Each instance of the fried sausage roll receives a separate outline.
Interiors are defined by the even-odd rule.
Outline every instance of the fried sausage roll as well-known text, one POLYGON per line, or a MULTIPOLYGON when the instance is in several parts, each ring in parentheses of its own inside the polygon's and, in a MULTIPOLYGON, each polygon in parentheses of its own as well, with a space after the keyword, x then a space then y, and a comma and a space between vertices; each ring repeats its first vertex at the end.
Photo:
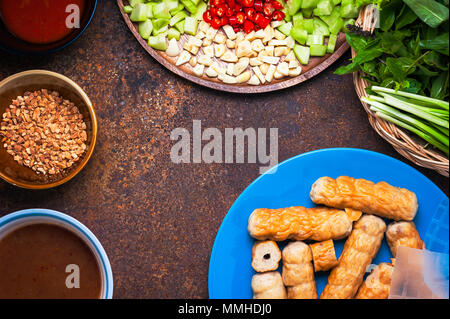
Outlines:
POLYGON ((282 251, 283 268, 282 273, 282 277, 284 285, 287 286, 287 291, 288 299, 317 299, 317 295, 316 284, 314 278, 314 272, 312 262, 312 254, 309 246, 302 242, 298 241, 289 243, 282 251))
POLYGON ((253 245, 252 254, 252 266, 255 271, 260 272, 264 272, 276 270, 281 259, 281 252, 277 244, 273 241, 258 241, 253 245))
POLYGON ((313 185, 310 194, 311 199, 314 203, 342 209, 346 208, 350 208, 363 211, 365 213, 377 215, 381 217, 397 220, 405 220, 409 221, 414 218, 418 208, 417 196, 412 192, 406 189, 392 186, 384 182, 375 183, 362 179, 356 179, 342 175, 335 180, 329 177, 320 177, 313 185))
POLYGON ((255 274, 252 278, 251 285, 254 294, 253 299, 286 299, 287 295, 286 290, 283 284, 282 278, 280 273, 276 271, 271 271, 273 272, 268 272, 255 274))
POLYGON ((328 282, 320 296, 324 299, 348 299, 353 298, 362 282, 365 273, 372 260, 376 255, 380 247, 386 228, 384 221, 380 218, 372 215, 364 215, 355 224, 353 230, 347 240, 341 255, 338 261, 338 265, 332 269, 328 279, 328 282))
POLYGON ((287 239, 302 240, 308 239, 318 241, 322 241, 330 239, 340 239, 348 236, 351 233, 354 214, 349 214, 342 210, 333 209, 325 207, 307 208, 299 206, 277 209, 257 209, 250 215, 248 223, 248 230, 250 235, 254 238, 260 240, 266 240, 282 241, 287 239))
POLYGON ((388 263, 379 263, 367 277, 359 289, 354 299, 387 299, 389 295, 390 288, 392 275, 394 269, 392 265, 388 263))
POLYGON ((421 239, 417 230, 413 222, 408 222, 402 221, 400 222, 394 222, 388 225, 386 233, 386 239, 391 251, 393 256, 396 257, 397 248, 400 246, 404 246, 412 248, 421 249, 425 249, 425 244, 421 239))
POLYGON ((336 266, 338 262, 336 258, 333 240, 329 240, 321 242, 310 244, 310 248, 311 248, 314 266, 314 269, 316 272, 321 271, 327 271, 336 266))

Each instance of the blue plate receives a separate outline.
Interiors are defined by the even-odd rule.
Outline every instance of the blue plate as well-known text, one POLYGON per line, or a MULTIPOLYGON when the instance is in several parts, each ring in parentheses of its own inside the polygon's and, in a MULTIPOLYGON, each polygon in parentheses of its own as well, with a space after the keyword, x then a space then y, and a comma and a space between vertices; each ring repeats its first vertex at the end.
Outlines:
MULTIPOLYGON (((328 176, 335 178, 343 175, 370 180, 376 183, 383 181, 395 186, 406 188, 416 193, 419 204, 419 209, 414 222, 428 249, 448 253, 448 214, 449 204, 447 196, 427 178, 415 169, 402 162, 382 154, 365 150, 341 148, 319 150, 296 156, 278 165, 275 173, 262 175, 251 184, 239 197, 232 206, 225 218, 216 237, 211 256, 209 270, 209 298, 252 299, 251 278, 255 273, 251 266, 251 252, 254 241, 247 232, 248 218, 255 208, 277 208, 293 206, 315 207, 309 197, 310 187, 319 177, 328 176)), ((382 245, 373 263, 388 262, 392 256, 384 239, 382 245)), ((320 272, 315 274, 319 296, 327 282, 328 272, 320 272)), ((345 240, 335 241, 336 255, 340 256, 345 240)))

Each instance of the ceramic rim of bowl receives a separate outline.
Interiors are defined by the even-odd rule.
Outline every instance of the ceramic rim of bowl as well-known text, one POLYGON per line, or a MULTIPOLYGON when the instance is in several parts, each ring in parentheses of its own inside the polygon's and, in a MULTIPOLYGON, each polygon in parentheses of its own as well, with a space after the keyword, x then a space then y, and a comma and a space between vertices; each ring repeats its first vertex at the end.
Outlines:
POLYGON ((104 248, 94 234, 83 224, 74 218, 66 214, 57 211, 46 209, 25 209, 0 217, 0 238, 2 230, 8 233, 23 226, 28 225, 42 223, 53 224, 67 229, 83 240, 89 246, 97 260, 102 279, 102 289, 100 299, 112 299, 113 295, 113 276, 110 263, 104 248), (12 227, 8 230, 8 226, 12 227))
POLYGON ((58 78, 66 83, 79 94, 87 106, 92 124, 92 139, 87 150, 86 154, 80 162, 74 164, 76 166, 72 172, 60 180, 46 184, 34 184, 18 181, 0 172, 0 177, 11 184, 22 188, 38 190, 56 187, 70 180, 78 174, 86 165, 93 153, 95 147, 97 136, 98 127, 97 118, 92 103, 87 95, 81 87, 69 78, 61 74, 55 72, 43 70, 29 70, 12 75, 1 81, 0 82, 0 88, 9 82, 28 75, 45 75, 58 78))

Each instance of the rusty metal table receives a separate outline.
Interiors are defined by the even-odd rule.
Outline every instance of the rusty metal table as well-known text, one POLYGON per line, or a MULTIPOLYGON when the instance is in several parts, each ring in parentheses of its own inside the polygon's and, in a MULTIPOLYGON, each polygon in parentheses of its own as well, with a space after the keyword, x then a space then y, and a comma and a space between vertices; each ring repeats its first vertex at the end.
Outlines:
MULTIPOLYGON (((75 178, 61 187, 44 191, 30 191, 16 188, 0 180, 0 216, 22 209, 39 207, 62 211, 78 219, 94 232, 102 243, 109 257, 113 269, 116 298, 208 298, 207 282, 209 259, 215 236, 222 220, 235 199, 259 174, 259 164, 172 164, 169 151, 175 142, 169 139, 173 128, 182 127, 191 131, 193 120, 202 120, 202 127, 215 127, 222 131, 226 128, 279 128, 279 161, 316 149, 334 147, 352 147, 368 149, 386 154, 407 162, 373 131, 354 91, 351 75, 339 77, 332 72, 350 57, 349 52, 330 68, 307 82, 278 92, 256 95, 235 95, 207 89, 191 83, 167 71, 145 52, 131 34, 121 17, 114 0, 101 0, 92 24, 79 40, 61 52, 43 57, 22 57, 0 52, 0 79, 27 69, 45 69, 62 73, 77 82, 88 94, 95 106, 99 120, 98 144, 92 158, 85 169, 75 178)), ((434 182, 448 195, 448 179, 429 170, 416 167, 434 182)))

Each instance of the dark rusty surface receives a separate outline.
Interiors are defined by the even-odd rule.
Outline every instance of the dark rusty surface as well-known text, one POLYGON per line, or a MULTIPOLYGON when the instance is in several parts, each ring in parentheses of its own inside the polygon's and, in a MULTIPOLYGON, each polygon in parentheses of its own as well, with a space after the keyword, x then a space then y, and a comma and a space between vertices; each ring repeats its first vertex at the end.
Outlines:
MULTIPOLYGON (((332 147, 356 147, 380 152, 407 162, 371 129, 364 111, 354 91, 351 76, 332 75, 337 66, 344 64, 349 57, 349 52, 334 65, 313 79, 291 88, 267 94, 245 96, 219 92, 193 84, 167 71, 145 52, 126 27, 113 0, 101 0, 92 24, 79 40, 61 52, 43 57, 17 57, 0 51, 0 79, 27 69, 45 69, 62 73, 77 82, 88 94, 95 106, 99 120, 98 144, 91 160, 79 175, 63 186, 48 191, 30 191, 18 189, 0 180, 0 216, 21 209, 37 207, 53 209, 68 213, 82 222, 96 234, 109 256, 114 274, 115 298, 208 298, 207 282, 209 259, 215 236, 222 220, 235 199, 258 175, 259 164, 173 164, 170 160, 170 150, 174 142, 170 140, 170 132, 177 127, 184 127, 192 131, 192 120, 202 120, 202 127, 215 127, 223 131, 228 127, 279 128, 279 162, 310 150, 332 147)), ((426 169, 418 168, 448 195, 448 179, 426 169)))

